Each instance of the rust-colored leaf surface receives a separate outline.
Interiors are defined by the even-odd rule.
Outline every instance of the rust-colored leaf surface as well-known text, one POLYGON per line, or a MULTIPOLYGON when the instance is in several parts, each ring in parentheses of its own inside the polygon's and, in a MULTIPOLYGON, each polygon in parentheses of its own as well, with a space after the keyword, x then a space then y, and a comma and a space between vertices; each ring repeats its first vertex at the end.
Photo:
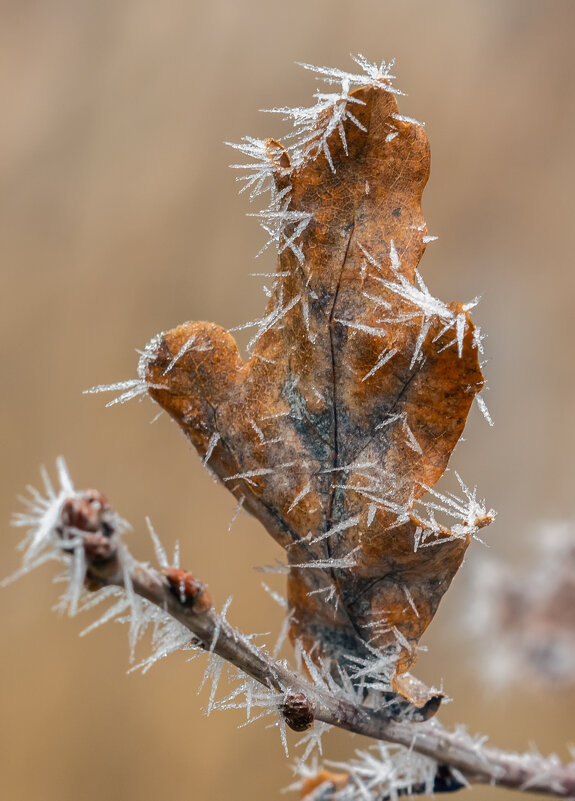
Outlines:
POLYGON ((429 700, 419 683, 406 672, 415 660, 415 648, 459 566, 470 540, 464 525, 455 532, 419 521, 413 505, 438 481, 461 434, 473 399, 482 386, 476 337, 466 307, 458 303, 444 304, 432 298, 416 271, 428 238, 420 203, 429 172, 429 146, 423 127, 398 116, 395 97, 383 80, 351 92, 346 101, 354 113, 329 132, 328 119, 318 115, 317 130, 329 133, 293 165, 282 146, 270 139, 265 147, 281 204, 278 266, 267 310, 251 343, 252 357, 244 363, 232 335, 214 323, 191 321, 157 338, 147 350, 145 378, 152 396, 179 424, 211 469, 285 550, 289 564, 288 599, 292 614, 291 633, 316 660, 357 669, 380 653, 393 659, 393 687, 419 707, 429 700))

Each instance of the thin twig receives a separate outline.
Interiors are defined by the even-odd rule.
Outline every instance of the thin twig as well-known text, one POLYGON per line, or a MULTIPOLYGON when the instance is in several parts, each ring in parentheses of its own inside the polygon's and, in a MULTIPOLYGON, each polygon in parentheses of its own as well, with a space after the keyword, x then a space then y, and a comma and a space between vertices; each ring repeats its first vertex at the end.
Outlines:
MULTIPOLYGON (((208 604, 203 586, 184 571, 173 569, 161 572, 143 563, 132 561, 129 574, 134 592, 170 615, 189 630, 205 647, 251 676, 266 687, 275 689, 280 693, 303 693, 312 706, 315 719, 352 732, 407 747, 461 773, 469 783, 486 783, 532 793, 545 794, 563 798, 575 798, 575 766, 564 766, 557 759, 531 754, 518 754, 484 746, 483 739, 474 739, 461 730, 449 731, 436 720, 419 723, 393 721, 383 712, 354 703, 344 696, 317 686, 273 659, 267 652, 253 644, 208 604)), ((102 585, 125 586, 125 568, 120 565, 117 548, 111 549, 109 559, 93 562, 86 547, 87 579, 102 585)), ((87 534, 87 541, 95 535, 87 534)))
MULTIPOLYGON (((140 607, 136 595, 155 606, 193 634, 190 640, 215 654, 278 695, 277 709, 285 722, 297 731, 303 731, 315 720, 381 741, 395 744, 432 759, 436 765, 432 786, 421 791, 450 792, 472 783, 486 783, 528 792, 575 799, 575 764, 563 765, 556 756, 545 758, 537 754, 519 754, 486 747, 484 738, 473 738, 461 728, 449 732, 435 719, 424 722, 391 719, 387 709, 374 709, 358 702, 331 683, 313 682, 279 662, 229 623, 223 614, 217 614, 205 587, 190 574, 178 567, 166 567, 166 554, 156 540, 156 552, 163 569, 159 570, 132 558, 120 538, 126 526, 98 491, 75 491, 62 461, 59 465, 61 489, 57 494, 46 479, 47 499, 33 490, 28 512, 17 516, 15 523, 29 528, 21 575, 49 558, 69 558, 69 587, 64 597, 71 611, 76 611, 82 586, 94 591, 109 587, 124 588, 132 611, 132 646, 137 638, 140 607)), ((375 792, 373 801, 382 797, 375 792)))

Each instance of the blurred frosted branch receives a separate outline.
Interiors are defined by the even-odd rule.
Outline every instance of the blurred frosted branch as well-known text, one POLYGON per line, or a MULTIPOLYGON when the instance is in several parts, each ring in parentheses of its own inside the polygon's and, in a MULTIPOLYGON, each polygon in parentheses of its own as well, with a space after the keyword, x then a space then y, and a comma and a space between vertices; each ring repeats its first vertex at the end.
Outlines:
POLYGON ((546 688, 573 685, 575 681, 575 523, 571 521, 552 521, 540 524, 525 545, 531 560, 521 566, 486 557, 475 563, 463 628, 472 637, 476 647, 474 661, 482 678, 492 688, 502 688, 522 680, 546 688))

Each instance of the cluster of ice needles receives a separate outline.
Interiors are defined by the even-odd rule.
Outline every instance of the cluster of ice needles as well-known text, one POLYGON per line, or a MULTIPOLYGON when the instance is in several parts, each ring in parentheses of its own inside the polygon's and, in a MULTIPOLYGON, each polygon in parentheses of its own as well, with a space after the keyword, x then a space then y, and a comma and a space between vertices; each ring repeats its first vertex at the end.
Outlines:
MULTIPOLYGON (((364 271, 369 270, 373 278, 402 301, 402 307, 400 313, 389 311, 390 305, 386 300, 364 293, 366 298, 371 302, 382 307, 379 323, 402 323, 419 326, 410 364, 411 369, 422 356, 422 348, 434 323, 438 320, 442 327, 432 341, 438 343, 448 332, 453 331, 453 336, 447 343, 442 345, 438 352, 456 346, 460 358, 463 353, 465 336, 468 329, 467 313, 479 303, 481 297, 477 297, 461 306, 461 311, 455 312, 448 304, 432 295, 418 270, 415 270, 415 283, 411 282, 403 272, 401 261, 393 238, 390 242, 389 269, 385 269, 364 247, 359 245, 365 258, 364 271)), ((365 381, 396 354, 397 348, 382 353, 373 368, 363 377, 365 381)), ((473 346, 481 356, 484 352, 483 345, 484 336, 479 327, 473 329, 473 346)), ((479 393, 475 398, 482 413, 489 424, 494 425, 483 396, 479 393)), ((380 334, 386 333, 381 329, 380 334)))
POLYGON ((422 525, 416 532, 414 548, 426 547, 469 536, 482 542, 477 533, 483 527, 490 524, 496 515, 495 510, 487 508, 485 500, 477 498, 477 487, 468 488, 456 471, 455 475, 463 495, 459 496, 450 492, 443 493, 431 487, 423 487, 431 497, 425 497, 419 501, 419 506, 427 512, 428 518, 419 518, 422 525), (450 524, 449 535, 445 536, 446 530, 437 520, 435 515, 439 512, 457 522, 450 524))
MULTIPOLYGON (((248 158, 249 162, 232 164, 232 168, 246 172, 237 178, 243 185, 239 192, 248 192, 251 200, 269 193, 269 204, 255 215, 270 238, 259 253, 274 243, 279 253, 289 248, 301 264, 305 260, 298 240, 312 219, 311 215, 291 208, 291 186, 289 179, 290 173, 323 153, 333 173, 336 170, 329 147, 329 137, 336 131, 347 154, 347 142, 344 123, 349 122, 361 130, 366 130, 353 111, 364 102, 352 94, 352 89, 368 85, 398 94, 403 94, 391 85, 394 77, 391 73, 394 62, 373 63, 360 54, 351 57, 361 70, 358 74, 334 68, 318 67, 308 64, 299 65, 317 75, 327 85, 338 88, 334 91, 314 93, 315 103, 308 107, 282 107, 265 110, 279 115, 292 125, 292 130, 285 138, 285 147, 267 140, 245 136, 240 143, 227 143, 248 158), (283 188, 278 190, 276 182, 278 178, 283 178, 283 188)), ((397 114, 398 119, 407 119, 397 114)))
POLYGON ((287 789, 300 790, 307 780, 323 775, 325 779, 309 794, 305 796, 308 801, 320 801, 324 798, 334 801, 371 801, 388 798, 393 801, 402 796, 423 793, 432 796, 438 764, 434 760, 402 747, 379 742, 367 749, 357 750, 354 757, 345 762, 326 761, 325 766, 330 770, 321 775, 317 759, 308 765, 297 765, 295 770, 300 779, 287 789), (343 786, 334 792, 332 779, 340 780, 343 786))

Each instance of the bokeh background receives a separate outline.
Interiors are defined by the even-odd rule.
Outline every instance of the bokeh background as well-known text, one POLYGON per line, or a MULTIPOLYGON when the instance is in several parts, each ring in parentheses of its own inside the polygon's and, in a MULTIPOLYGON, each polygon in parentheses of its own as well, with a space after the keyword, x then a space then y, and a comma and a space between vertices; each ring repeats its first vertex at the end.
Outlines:
MULTIPOLYGON (((0 571, 5 576, 18 565, 9 518, 26 483, 39 483, 38 468, 64 453, 77 486, 94 486, 104 491, 135 528, 128 538, 136 554, 152 557, 143 517, 148 514, 167 545, 181 540, 184 564, 206 581, 219 604, 234 593, 230 617, 247 631, 276 631, 282 617, 251 568, 281 555, 258 523, 242 515, 228 533, 235 502, 205 474, 186 441, 165 416, 149 425, 156 412, 148 401, 105 410, 103 396, 82 396, 82 389, 135 376, 137 353, 153 334, 188 319, 209 319, 230 327, 259 315, 264 300, 250 271, 272 269, 272 254, 253 260, 264 239, 245 197, 237 198, 236 173, 226 166, 237 157, 222 143, 245 135, 282 136, 282 122, 257 109, 308 103, 318 82, 294 61, 350 68, 349 52, 362 52, 371 60, 396 57, 402 112, 426 121, 432 148, 432 176, 423 202, 430 232, 441 237, 426 253, 421 269, 432 291, 447 300, 484 297, 474 316, 487 332, 489 406, 497 425, 491 430, 475 409, 453 463, 500 514, 487 536, 492 554, 520 563, 529 559, 528 536, 537 520, 575 514, 575 373, 573 369, 575 120, 574 0, 268 0, 213 0, 209 3, 173 0, 0 0, 0 232, 2 527, 0 571)), ((205 665, 176 655, 143 676, 129 675, 126 631, 112 624, 79 641, 77 634, 90 621, 60 619, 49 610, 58 596, 48 568, 0 591, 0 796, 13 801, 200 799, 274 799, 292 778, 276 732, 258 723, 238 732, 239 716, 232 712, 201 715, 208 696, 195 694, 205 665)), ((521 684, 499 693, 484 686, 459 620, 471 583, 475 544, 426 637, 419 675, 444 687, 455 700, 441 714, 447 723, 463 722, 506 748, 567 752, 566 743, 574 741, 574 690, 521 684)), ((341 759, 361 741, 334 735, 327 755, 341 759)), ((477 787, 473 797, 494 799, 507 794, 477 787)))

